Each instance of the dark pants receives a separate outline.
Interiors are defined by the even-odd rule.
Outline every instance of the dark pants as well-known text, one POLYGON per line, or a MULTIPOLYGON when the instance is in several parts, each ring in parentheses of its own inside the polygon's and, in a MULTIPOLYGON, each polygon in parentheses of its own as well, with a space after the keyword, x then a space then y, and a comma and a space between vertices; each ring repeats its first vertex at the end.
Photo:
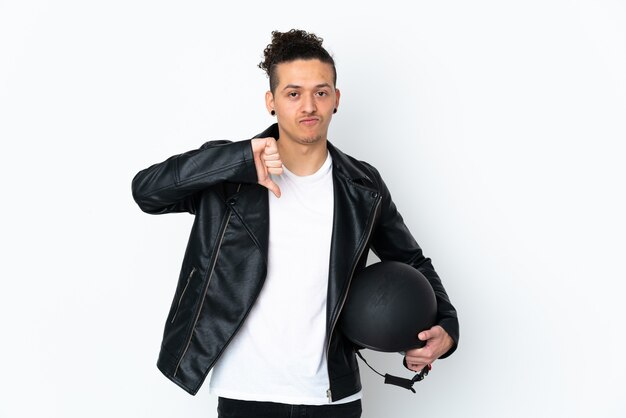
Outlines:
POLYGON ((293 405, 269 402, 244 401, 218 397, 218 418, 360 418, 362 410, 360 400, 342 404, 334 405, 293 405))

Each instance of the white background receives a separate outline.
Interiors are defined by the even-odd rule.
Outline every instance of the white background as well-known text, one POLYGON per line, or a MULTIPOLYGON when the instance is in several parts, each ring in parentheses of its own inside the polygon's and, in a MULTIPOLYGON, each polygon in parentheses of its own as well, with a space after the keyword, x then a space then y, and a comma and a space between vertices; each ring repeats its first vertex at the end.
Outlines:
MULTIPOLYGON (((215 417, 216 400, 204 388, 193 398, 162 376, 155 366, 164 321, 173 295, 192 217, 188 215, 147 216, 131 201, 130 182, 136 172, 171 155, 195 148, 210 139, 246 139, 274 121, 263 108, 267 79, 257 65, 273 31, 300 28, 318 33, 336 59, 342 103, 331 127, 330 139, 345 151, 379 167, 405 220, 441 275, 461 318, 461 345, 454 356, 435 363, 431 376, 417 385, 417 394, 382 384, 381 379, 363 366, 364 417, 626 417, 624 338, 625 221, 626 11, 625 2, 589 0, 358 2, 319 1, 311 3, 275 0, 262 2, 142 1, 0 1, 0 175, 2 190, 0 289, 0 417, 215 417)), ((368 352, 369 360, 384 371, 405 374, 398 356, 368 352)))

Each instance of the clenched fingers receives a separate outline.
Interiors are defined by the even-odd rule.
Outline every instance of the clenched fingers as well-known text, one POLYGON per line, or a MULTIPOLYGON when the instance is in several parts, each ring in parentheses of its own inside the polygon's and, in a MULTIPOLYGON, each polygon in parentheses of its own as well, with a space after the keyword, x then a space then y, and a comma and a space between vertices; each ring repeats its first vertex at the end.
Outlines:
POLYGON ((271 191, 279 198, 281 194, 279 187, 270 179, 270 174, 278 175, 282 174, 282 162, 279 155, 276 140, 270 137, 265 138, 255 138, 251 141, 255 166, 257 174, 258 183, 271 191))

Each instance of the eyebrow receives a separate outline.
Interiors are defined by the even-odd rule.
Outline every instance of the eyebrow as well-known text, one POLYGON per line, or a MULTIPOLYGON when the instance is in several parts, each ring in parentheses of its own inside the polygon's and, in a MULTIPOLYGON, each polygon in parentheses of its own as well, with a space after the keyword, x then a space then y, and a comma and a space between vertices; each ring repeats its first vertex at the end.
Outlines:
MULTIPOLYGON (((292 84, 287 84, 283 89, 283 91, 289 89, 300 89, 303 87, 298 85, 292 84)), ((326 83, 322 83, 315 86, 315 88, 329 88, 331 87, 330 84, 326 83)))

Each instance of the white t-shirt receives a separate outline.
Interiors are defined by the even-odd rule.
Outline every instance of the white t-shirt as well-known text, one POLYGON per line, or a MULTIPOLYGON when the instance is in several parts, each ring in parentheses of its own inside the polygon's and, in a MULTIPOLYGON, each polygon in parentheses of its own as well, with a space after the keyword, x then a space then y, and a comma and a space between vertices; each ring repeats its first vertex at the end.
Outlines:
MULTIPOLYGON (((213 369, 210 384, 210 392, 218 396, 236 399, 312 405, 328 404, 327 391, 329 387, 326 353, 326 307, 334 201, 333 196, 332 161, 329 153, 322 167, 312 175, 298 176, 283 167, 283 175, 271 177, 281 190, 281 197, 277 198, 269 190, 269 245, 267 277, 260 294, 243 325, 213 369)), ((360 392, 336 403, 348 402, 362 397, 360 392)))

